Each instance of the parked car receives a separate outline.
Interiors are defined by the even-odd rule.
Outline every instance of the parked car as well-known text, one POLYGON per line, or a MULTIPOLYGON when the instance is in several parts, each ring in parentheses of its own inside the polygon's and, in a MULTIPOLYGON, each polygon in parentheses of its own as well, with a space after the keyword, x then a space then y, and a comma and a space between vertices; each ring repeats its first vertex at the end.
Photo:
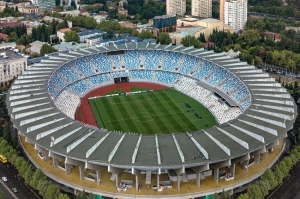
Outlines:
POLYGON ((6 177, 2 177, 2 179, 5 183, 7 180, 7 178, 6 177))
POLYGON ((18 192, 17 188, 13 187, 15 188, 12 188, 12 190, 15 194, 16 193, 18 192))

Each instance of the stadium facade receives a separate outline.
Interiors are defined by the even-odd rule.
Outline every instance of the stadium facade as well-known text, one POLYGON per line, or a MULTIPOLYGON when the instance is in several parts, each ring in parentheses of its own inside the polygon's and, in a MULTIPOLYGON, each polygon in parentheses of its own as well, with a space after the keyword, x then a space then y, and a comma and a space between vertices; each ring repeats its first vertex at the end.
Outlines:
MULTIPOLYGON (((288 92, 269 75, 254 67, 222 54, 189 47, 154 44, 136 44, 127 45, 95 47, 67 53, 60 53, 29 68, 13 82, 7 96, 7 107, 12 120, 20 135, 25 137, 26 142, 32 143, 45 160, 51 160, 54 168, 63 165, 66 174, 70 173, 73 166, 78 166, 81 180, 85 178, 85 169, 95 171, 95 183, 101 184, 101 171, 106 170, 114 175, 116 187, 119 187, 119 175, 123 172, 128 172, 135 176, 135 188, 138 189, 139 180, 138 175, 143 172, 156 175, 157 187, 168 186, 168 181, 177 182, 177 190, 184 181, 184 178, 197 180, 195 186, 200 186, 201 179, 212 175, 215 182, 219 181, 221 172, 220 168, 229 168, 231 178, 235 175, 236 165, 241 165, 246 171, 250 161, 258 163, 261 155, 267 155, 279 141, 287 136, 287 131, 291 129, 297 115, 295 103, 288 92), (74 120, 76 109, 80 103, 80 98, 90 91, 105 85, 114 84, 116 78, 125 77, 130 81, 141 82, 153 82, 162 84, 172 87, 192 97, 205 105, 215 116, 219 125, 209 129, 190 132, 151 136, 134 133, 110 132, 105 129, 99 129, 74 120), (167 172, 170 180, 161 182, 159 176, 167 172)), ((118 197, 127 198, 124 194, 120 193, 118 197)), ((133 197, 148 198, 145 196, 137 195, 133 197)), ((102 195, 111 196, 103 191, 102 195)), ((200 192, 192 197, 201 196, 200 192)), ((164 198, 160 195, 155 197, 164 198)))

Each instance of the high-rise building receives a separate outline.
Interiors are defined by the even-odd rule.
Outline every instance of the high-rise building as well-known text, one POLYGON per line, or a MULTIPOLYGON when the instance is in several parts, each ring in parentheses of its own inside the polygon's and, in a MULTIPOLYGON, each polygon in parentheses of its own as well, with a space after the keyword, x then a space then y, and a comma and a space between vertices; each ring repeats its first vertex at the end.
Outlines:
POLYGON ((177 20, 176 15, 165 15, 161 16, 155 16, 153 20, 153 27, 159 29, 163 32, 169 32, 176 31, 177 20))
POLYGON ((186 12, 186 0, 166 0, 166 9, 167 15, 169 15, 173 14, 183 16, 186 12))
POLYGON ((191 10, 191 14, 194 16, 197 16, 203 18, 211 18, 212 16, 212 0, 192 0, 191 10))
POLYGON ((39 12, 43 12, 47 10, 51 10, 55 8, 55 0, 37 0, 38 8, 39 12))
POLYGON ((220 0, 220 20, 224 22, 224 24, 225 24, 233 28, 234 31, 237 32, 240 30, 243 30, 246 24, 247 20, 247 1, 249 0, 220 0))

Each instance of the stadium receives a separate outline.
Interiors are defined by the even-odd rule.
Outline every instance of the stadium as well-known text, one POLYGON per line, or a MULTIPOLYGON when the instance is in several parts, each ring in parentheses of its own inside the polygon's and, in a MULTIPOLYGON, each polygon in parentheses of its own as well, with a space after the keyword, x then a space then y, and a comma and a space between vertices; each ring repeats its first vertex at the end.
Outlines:
POLYGON ((20 142, 26 154, 36 167, 41 168, 48 177, 75 190, 84 190, 100 195, 117 198, 194 198, 239 187, 260 176, 265 169, 270 167, 276 162, 284 147, 284 139, 294 123, 297 113, 295 104, 289 93, 269 75, 246 63, 222 54, 191 47, 141 43, 102 46, 61 53, 30 67, 14 81, 7 95, 7 107, 12 121, 20 136, 20 142))

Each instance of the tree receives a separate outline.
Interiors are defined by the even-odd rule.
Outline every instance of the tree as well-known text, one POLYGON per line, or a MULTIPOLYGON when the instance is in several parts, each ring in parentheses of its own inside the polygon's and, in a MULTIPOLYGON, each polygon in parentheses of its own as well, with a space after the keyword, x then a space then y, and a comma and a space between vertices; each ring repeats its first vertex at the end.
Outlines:
POLYGON ((260 188, 263 195, 265 197, 268 193, 270 189, 270 186, 269 181, 265 180, 261 180, 257 183, 260 188))
POLYGON ((57 198, 60 193, 60 190, 57 185, 51 184, 51 186, 50 184, 46 190, 45 194, 43 195, 44 199, 50 199, 57 198))
POLYGON ((33 176, 34 172, 32 165, 29 165, 24 175, 24 179, 26 184, 29 184, 33 176))
POLYGON ((142 31, 139 35, 139 37, 147 39, 148 38, 154 38, 153 32, 152 34, 150 31, 142 31))
POLYGON ((245 31, 242 36, 242 38, 246 43, 249 46, 251 46, 259 41, 261 37, 260 36, 257 30, 254 29, 250 29, 250 30, 245 31))
POLYGON ((22 163, 21 167, 19 168, 21 169, 18 169, 20 175, 24 178, 26 172, 29 166, 29 163, 28 162, 24 160, 22 163))
POLYGON ((221 199, 231 199, 231 196, 229 191, 227 191, 223 190, 220 196, 221 196, 221 199))
POLYGON ((139 32, 137 30, 133 30, 132 32, 132 36, 139 36, 139 32))
POLYGON ((4 199, 4 195, 2 191, 0 191, 0 199, 4 199))
POLYGON ((251 199, 249 195, 246 193, 242 194, 237 198, 240 199, 251 199))
POLYGON ((70 199, 70 197, 68 195, 60 193, 61 194, 59 194, 57 199, 70 199))
POLYGON ((278 165, 276 165, 274 170, 274 174, 276 179, 279 185, 280 184, 281 184, 283 180, 284 176, 283 178, 283 174, 278 165))
POLYGON ((55 50, 52 46, 51 46, 48 44, 43 44, 40 51, 40 55, 43 56, 46 54, 48 54, 56 51, 55 50))
POLYGON ((68 31, 70 32, 66 32, 65 35, 65 41, 68 42, 75 42, 79 43, 80 39, 76 31, 68 31))
POLYGON ((80 190, 77 194, 76 197, 76 199, 95 199, 95 197, 91 192, 90 194, 86 192, 85 191, 84 189, 82 192, 80 190))
POLYGON ((157 40, 158 43, 164 44, 168 44, 172 43, 172 41, 168 33, 164 32, 161 32, 158 37, 157 40))
POLYGON ((18 40, 18 36, 16 32, 11 32, 8 37, 8 38, 10 42, 14 42, 18 40))
POLYGON ((18 171, 21 169, 22 163, 26 160, 22 157, 20 156, 19 155, 16 159, 15 165, 18 171))
POLYGON ((271 169, 268 168, 264 173, 261 178, 263 180, 268 180, 270 184, 270 188, 272 189, 276 187, 277 186, 277 182, 273 173, 271 170, 271 169))
POLYGON ((284 161, 280 161, 278 165, 282 173, 284 178, 287 177, 289 171, 287 167, 285 162, 284 161))
POLYGON ((200 33, 200 35, 198 39, 202 42, 206 42, 206 41, 204 33, 200 33))
POLYGON ((4 124, 4 129, 2 130, 4 130, 3 134, 3 138, 9 143, 11 143, 12 139, 11 137, 11 133, 10 129, 9 122, 6 121, 4 124))
POLYGON ((199 40, 194 37, 196 36, 187 36, 185 37, 181 40, 181 44, 184 44, 182 45, 186 47, 190 46, 194 46, 196 48, 203 48, 204 46, 199 40))
POLYGON ((44 196, 47 190, 47 189, 51 184, 49 181, 45 180, 39 180, 37 186, 37 190, 38 190, 40 195, 43 196, 44 196))
POLYGON ((34 188, 35 189, 37 189, 38 182, 41 180, 43 181, 46 180, 46 177, 44 173, 39 169, 37 169, 34 173, 30 182, 30 186, 34 188))
POLYGON ((249 198, 258 199, 263 199, 264 197, 261 191, 261 189, 257 184, 254 184, 250 185, 247 191, 247 194, 251 197, 249 198))

